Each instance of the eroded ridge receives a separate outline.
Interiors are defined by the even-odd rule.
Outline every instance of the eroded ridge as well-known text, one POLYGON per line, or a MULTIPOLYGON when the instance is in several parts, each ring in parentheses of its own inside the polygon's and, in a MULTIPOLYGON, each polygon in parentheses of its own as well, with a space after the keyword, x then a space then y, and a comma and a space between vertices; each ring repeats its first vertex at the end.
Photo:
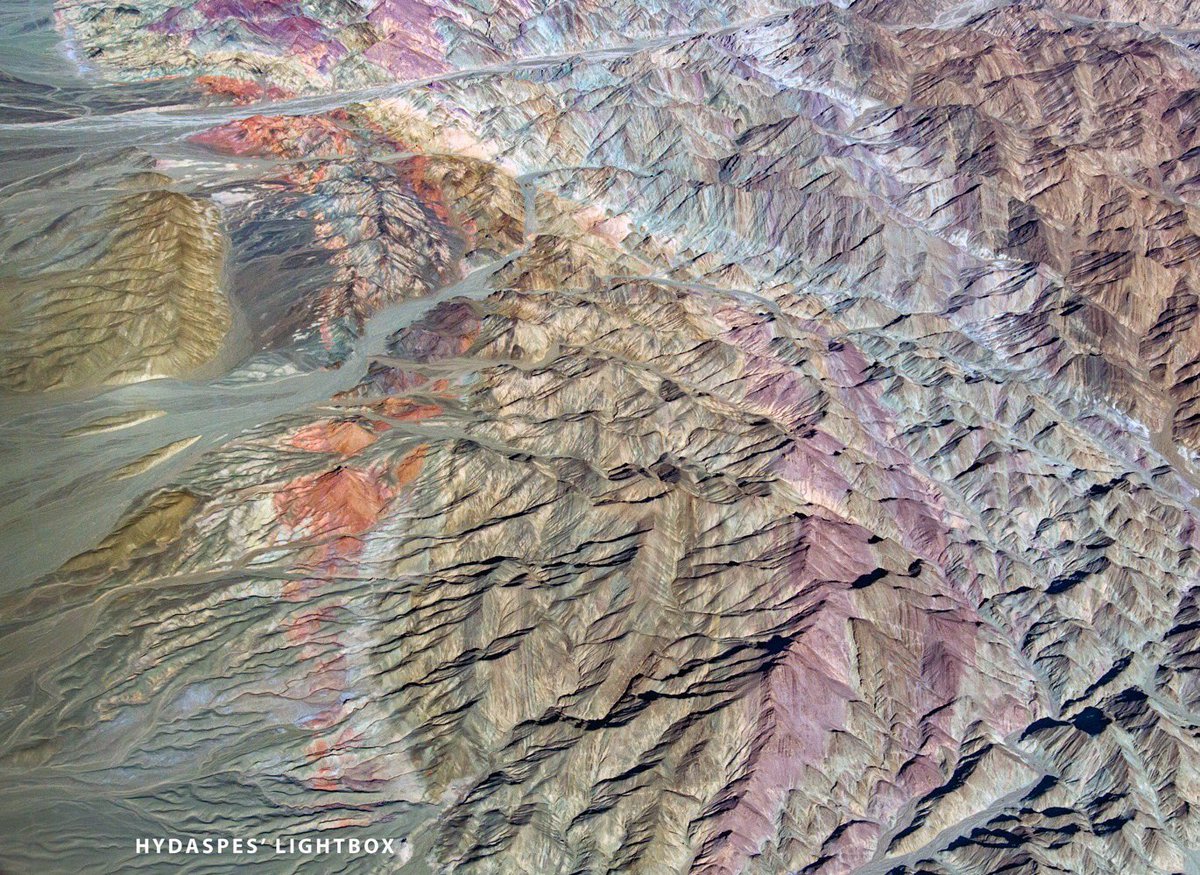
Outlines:
MULTIPOLYGON (((246 311, 257 356, 212 385, 215 399, 263 400, 263 413, 148 441, 147 453, 107 473, 145 485, 110 534, 33 585, 4 594, 2 670, 18 707, 3 714, 5 791, 37 812, 73 810, 84 786, 113 867, 148 865, 125 838, 157 829, 388 831, 410 838, 401 871, 483 873, 1177 873, 1196 869, 1197 398, 1196 23, 1187 3, 859 3, 841 6, 577 4, 568 7, 204 2, 121 7, 92 1, 60 4, 60 24, 109 77, 184 76, 199 106, 151 116, 179 136, 136 159, 166 177, 140 196, 212 222, 211 240, 228 240, 228 296, 246 311), (273 381, 304 387, 290 403, 273 381)), ((10 854, 19 866, 52 865, 97 852, 77 826, 53 838, 32 832, 10 854)), ((148 404, 71 430, 75 441, 167 429, 180 414, 148 404)), ((94 274, 117 245, 90 228, 80 270, 94 274)), ((49 336, 60 306, 49 292, 23 322, 49 336)), ((128 259, 147 257, 153 236, 127 234, 128 259)), ((52 359, 32 389, 67 371, 52 359)))

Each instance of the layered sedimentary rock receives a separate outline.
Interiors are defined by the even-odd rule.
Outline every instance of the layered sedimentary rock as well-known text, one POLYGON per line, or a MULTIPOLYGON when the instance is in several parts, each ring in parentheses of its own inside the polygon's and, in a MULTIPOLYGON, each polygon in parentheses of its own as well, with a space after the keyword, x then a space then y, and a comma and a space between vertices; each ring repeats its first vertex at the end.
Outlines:
MULTIPOLYGON (((1197 383, 1196 26, 1188 5, 875 3, 836 5, 534 4, 109 4, 61 3, 59 23, 108 77, 185 76, 198 101, 157 166, 194 184, 118 196, 106 214, 119 229, 128 197, 213 225, 205 240, 229 239, 229 287, 261 352, 212 391, 262 413, 169 432, 176 413, 115 412, 75 426, 80 434, 145 433, 147 452, 107 472, 144 485, 113 531, 48 575, 2 597, 3 677, 17 708, 4 713, 3 810, 72 813, 54 835, 34 828, 0 858, 19 869, 57 870, 100 854, 110 870, 162 863, 135 853, 131 835, 204 832, 407 836, 389 871, 480 873, 1169 873, 1194 871, 1200 839, 1197 722, 1197 383), (161 459, 188 459, 160 477, 161 459)), ((71 357, 109 354, 55 327, 63 303, 136 314, 144 285, 121 283, 122 296, 29 294, 32 269, 11 298, 44 302, 21 323, 71 357)), ((83 253, 62 269, 92 279, 136 257, 163 259, 157 235, 88 228, 37 240, 83 253)), ((63 360, 5 366, 31 388, 65 382, 63 360)), ((162 221, 184 264, 221 257, 162 221)), ((214 270, 185 289, 221 302, 214 270)), ((375 871, 379 860, 353 858, 346 871, 375 871)))
POLYGON ((13 226, 7 234, 8 276, 0 279, 0 317, 3 321, 0 381, 5 388, 27 390, 134 381, 156 376, 189 374, 216 357, 232 322, 230 310, 221 282, 226 242, 214 204, 169 189, 170 179, 150 172, 116 178, 100 204, 78 204, 37 224, 13 226))

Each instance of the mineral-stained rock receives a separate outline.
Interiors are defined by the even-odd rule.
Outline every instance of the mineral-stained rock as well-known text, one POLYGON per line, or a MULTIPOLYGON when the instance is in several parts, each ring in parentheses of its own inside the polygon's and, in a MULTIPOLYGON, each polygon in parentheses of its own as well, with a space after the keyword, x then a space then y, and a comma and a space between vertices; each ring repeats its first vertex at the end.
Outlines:
MULTIPOLYGON (((145 856, 135 836, 229 834, 408 837, 396 860, 339 857, 330 870, 368 872, 906 875, 1194 872, 1200 843, 1200 606, 1200 390, 1197 19, 1188 3, 1091 2, 605 3, 200 2, 123 4, 62 0, 58 25, 99 74, 128 82, 171 74, 199 106, 120 116, 147 127, 136 150, 56 169, 23 185, 77 205, 0 239, 22 262, 8 271, 6 381, 26 389, 181 373, 217 349, 230 321, 219 277, 227 232, 229 297, 247 313, 253 357, 221 378, 28 409, 63 424, 61 459, 96 451, 89 477, 125 515, 77 556, 0 595, 0 681, 14 705, 0 712, 0 823, 11 836, 0 862, 19 871, 215 869, 251 862, 289 872, 312 861, 145 856), (83 178, 105 180, 97 196, 72 201, 83 178)), ((82 475, 37 487, 58 501, 82 475)))

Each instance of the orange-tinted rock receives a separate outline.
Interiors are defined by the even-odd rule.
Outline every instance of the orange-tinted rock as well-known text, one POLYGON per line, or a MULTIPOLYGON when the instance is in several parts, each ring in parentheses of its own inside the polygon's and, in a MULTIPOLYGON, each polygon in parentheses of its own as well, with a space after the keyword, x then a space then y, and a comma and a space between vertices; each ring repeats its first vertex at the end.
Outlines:
POLYGON ((272 155, 283 158, 302 158, 337 157, 349 154, 353 148, 349 135, 334 122, 318 116, 256 116, 235 120, 192 136, 192 141, 222 153, 243 156, 263 156, 272 155))
POLYGON ((292 529, 304 531, 315 536, 342 535, 359 535, 367 531, 379 518, 391 498, 391 488, 368 471, 339 466, 325 473, 301 477, 281 489, 275 499, 275 505, 282 521, 292 529))
POLYGON ((282 99, 292 96, 287 90, 272 86, 264 87, 256 81, 228 76, 198 76, 194 83, 206 93, 231 99, 235 104, 248 104, 264 99, 282 99))
POLYGON ((359 423, 352 421, 339 421, 318 423, 301 429, 291 439, 291 443, 298 448, 319 452, 335 453, 345 457, 352 456, 375 441, 375 435, 359 423))

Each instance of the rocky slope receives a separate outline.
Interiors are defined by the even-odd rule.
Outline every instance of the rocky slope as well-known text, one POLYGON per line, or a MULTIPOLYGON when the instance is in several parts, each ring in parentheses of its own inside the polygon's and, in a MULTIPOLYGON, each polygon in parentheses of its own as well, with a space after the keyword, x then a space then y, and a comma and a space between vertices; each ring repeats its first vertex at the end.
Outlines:
MULTIPOLYGON (((0 856, 14 871, 149 870, 164 862, 135 854, 132 836, 215 833, 405 835, 401 858, 341 860, 344 871, 500 873, 1199 873, 1200 511, 1199 211, 1200 28, 1188 3, 592 4, 143 3, 62 0, 59 28, 111 80, 183 75, 194 106, 118 119, 155 127, 109 168, 121 196, 3 236, 9 252, 38 247, 1 287, 23 314, 1 372, 19 389, 179 374, 223 347, 236 308, 249 339, 226 377, 49 407, 53 423, 76 417, 60 458, 88 440, 114 489, 80 498, 125 514, 55 570, 2 593, 0 671, 11 706, 1 714, 0 821, 21 835, 0 856), (195 419, 170 402, 182 393, 212 412, 195 419), (130 442, 126 455, 107 454, 112 428, 130 442)), ((53 178, 77 192, 98 172, 76 163, 53 178)), ((235 859, 179 858, 184 871, 224 871, 235 859)), ((293 872, 304 860, 272 857, 257 864, 293 872)))

